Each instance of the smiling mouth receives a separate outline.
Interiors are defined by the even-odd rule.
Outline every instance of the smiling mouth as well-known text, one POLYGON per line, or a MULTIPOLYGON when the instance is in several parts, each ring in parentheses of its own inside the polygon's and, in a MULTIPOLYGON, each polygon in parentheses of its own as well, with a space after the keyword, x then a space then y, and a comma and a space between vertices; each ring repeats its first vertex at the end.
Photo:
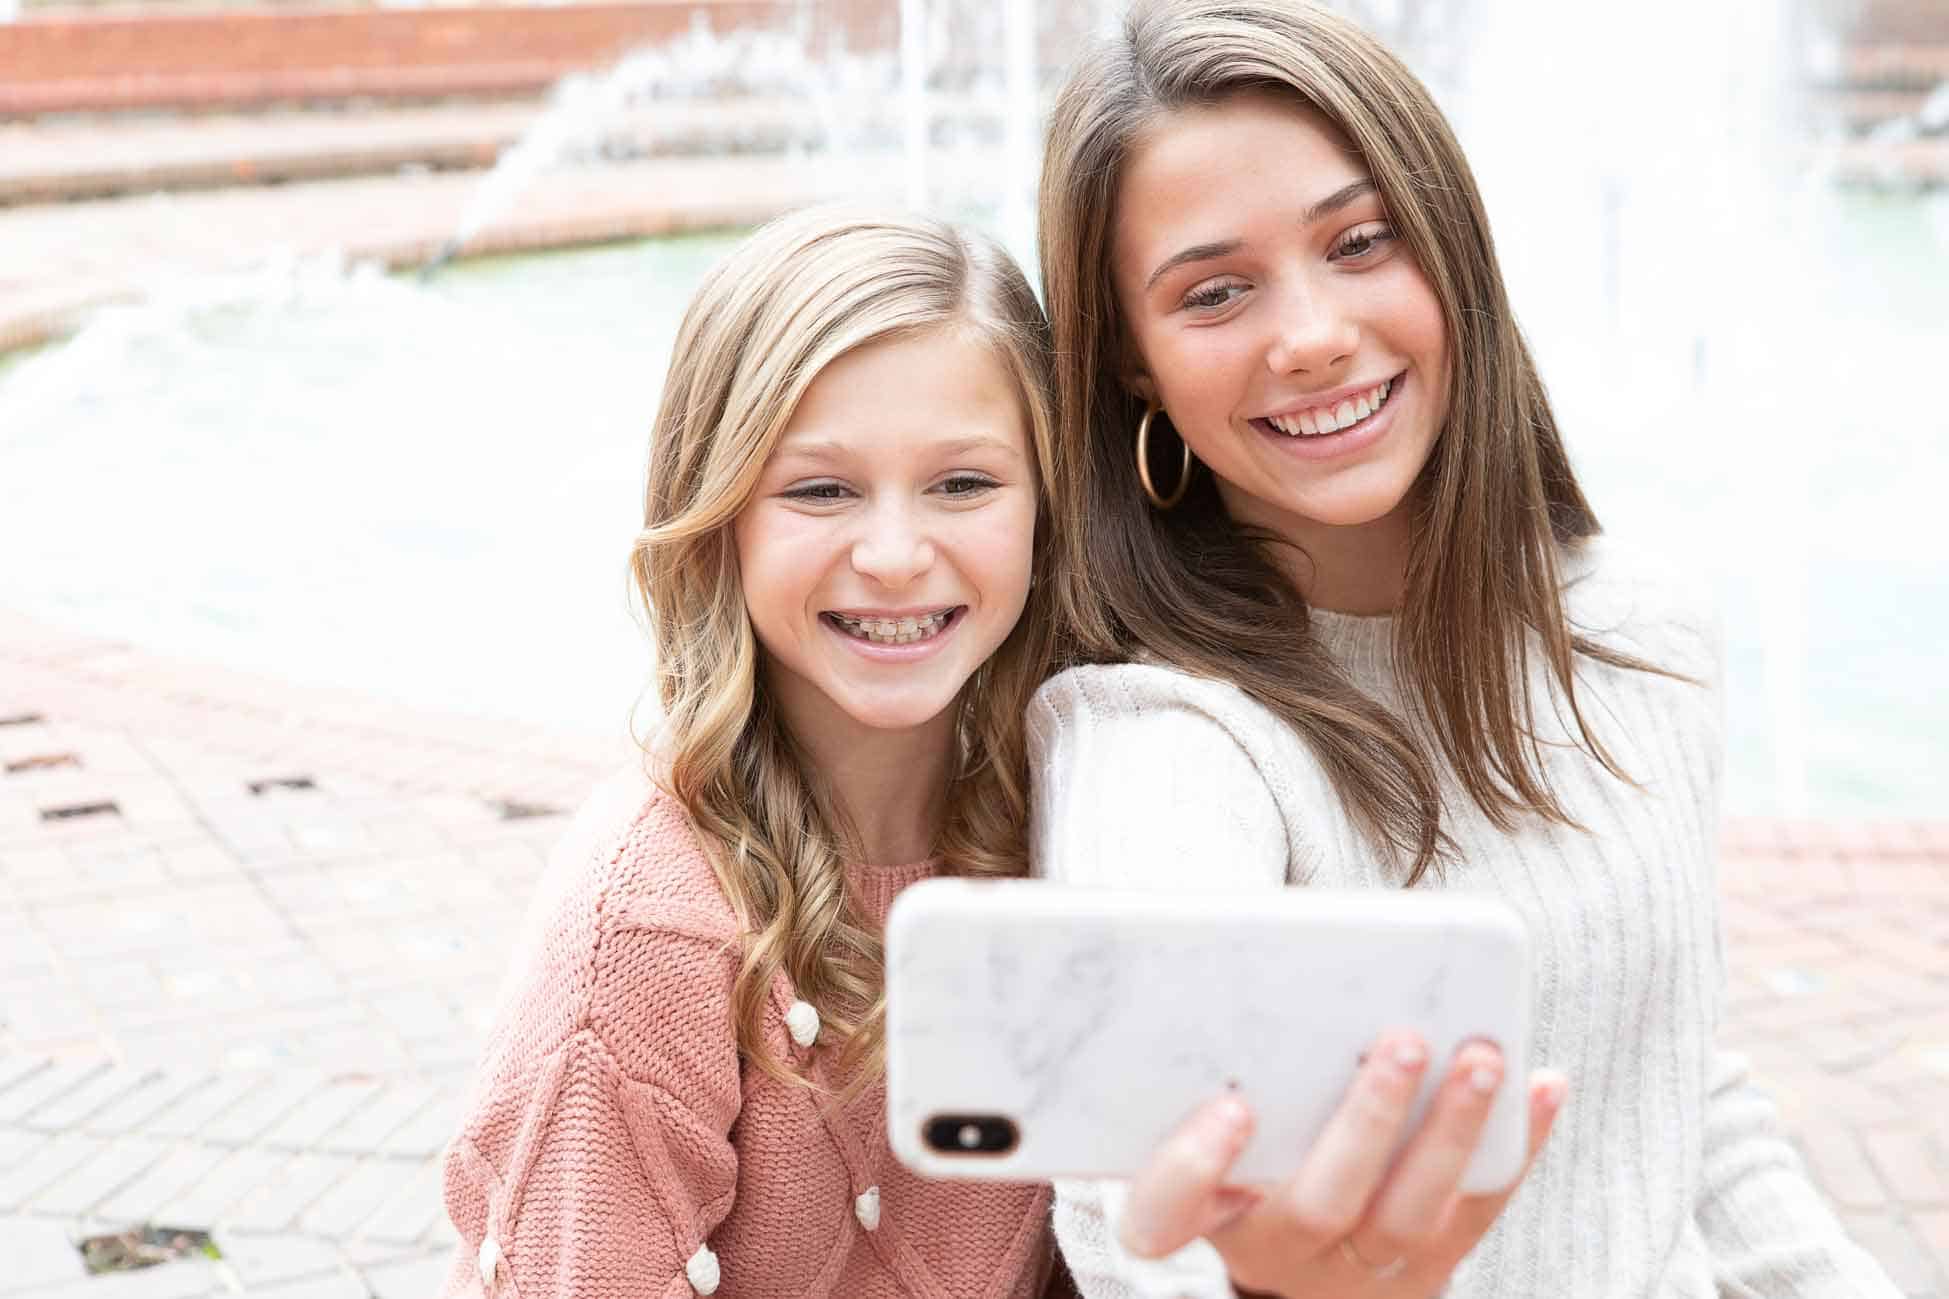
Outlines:
POLYGON ((922 617, 905 617, 896 619, 858 618, 831 612, 820 614, 821 618, 847 636, 874 644, 887 645, 901 645, 930 640, 949 628, 966 606, 953 606, 922 617))
POLYGON ((1378 413, 1401 385, 1404 376, 1399 375, 1329 407, 1322 406, 1291 416, 1257 417, 1249 421, 1262 430, 1293 438, 1318 437, 1345 431, 1378 413))

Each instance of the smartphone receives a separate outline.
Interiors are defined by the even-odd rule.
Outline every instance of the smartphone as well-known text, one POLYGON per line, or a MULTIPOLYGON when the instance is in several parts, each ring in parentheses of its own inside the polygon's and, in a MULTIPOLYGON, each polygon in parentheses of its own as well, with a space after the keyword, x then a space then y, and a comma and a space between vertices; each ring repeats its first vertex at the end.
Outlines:
POLYGON ((1125 891, 1074 888, 1043 881, 938 879, 909 886, 891 908, 886 929, 888 1121, 891 1149, 922 1175, 1023 1181, 1133 1175, 1195 1107, 1230 1088, 1249 1102, 1258 1124, 1233 1172, 1239 1184, 1289 1178, 1345 1094, 1365 1051, 1386 1027, 1413 1027, 1429 1045, 1433 1058, 1402 1141, 1417 1128, 1456 1048, 1474 1036, 1494 1040, 1505 1055, 1504 1079, 1461 1187, 1470 1194, 1505 1189, 1519 1177, 1528 1141, 1527 1066, 1531 962, 1526 931, 1515 911, 1498 901, 1446 892, 1281 890, 1257 892, 1125 891))

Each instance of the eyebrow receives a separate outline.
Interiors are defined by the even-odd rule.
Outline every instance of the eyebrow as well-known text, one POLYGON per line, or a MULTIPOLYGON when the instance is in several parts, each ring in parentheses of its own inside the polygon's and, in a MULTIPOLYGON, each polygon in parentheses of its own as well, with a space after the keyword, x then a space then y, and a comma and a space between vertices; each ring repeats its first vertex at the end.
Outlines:
MULTIPOLYGON (((836 439, 808 438, 781 444, 775 453, 778 458, 792 457, 828 461, 847 459, 855 453, 836 439)), ((1005 439, 983 435, 976 435, 928 447, 930 451, 950 458, 981 450, 988 450, 1019 457, 1022 451, 1005 439)))
MULTIPOLYGON (((1229 239, 1190 246, 1170 256, 1152 272, 1145 284, 1146 293, 1167 273, 1185 264, 1218 259, 1235 253, 1244 245, 1241 239, 1229 239)), ((1300 224, 1311 225, 1349 205, 1360 198, 1377 191, 1371 178, 1364 177, 1350 183, 1308 207, 1301 215, 1300 224)))

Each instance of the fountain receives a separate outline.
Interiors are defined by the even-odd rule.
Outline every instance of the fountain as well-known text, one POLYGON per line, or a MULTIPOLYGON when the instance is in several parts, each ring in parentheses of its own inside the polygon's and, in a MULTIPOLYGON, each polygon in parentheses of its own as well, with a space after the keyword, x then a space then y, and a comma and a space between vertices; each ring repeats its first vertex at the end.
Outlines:
MULTIPOLYGON (((1836 189, 1835 176, 1859 174, 1859 145, 1811 126, 1796 65, 1822 38, 1767 0, 1701 7, 1669 0, 1598 11, 1531 0, 1349 0, 1348 10, 1391 39, 1449 106, 1484 187, 1514 298, 1606 523, 1678 547, 1726 597, 1732 676, 1730 806, 1747 814, 1932 813, 1930 773, 1949 758, 1949 704, 1910 688, 1948 627, 1949 563, 1934 536, 1931 484, 1948 466, 1949 416, 1903 376, 1930 375, 1941 346, 1949 204, 1941 195, 1836 189)), ((0 547, 48 557, 0 574, 0 601, 148 644, 447 707, 619 730, 644 668, 619 577, 661 359, 690 284, 724 240, 702 236, 544 258, 451 264, 426 283, 326 261, 271 260, 239 276, 162 283, 144 306, 105 312, 70 342, 0 367, 0 482, 44 484, 0 509, 0 547)), ((736 156, 790 161, 833 192, 871 192, 983 224, 1029 258, 1039 119, 1066 49, 1121 6, 887 0, 884 32, 836 37, 807 16, 766 29, 692 33, 565 84, 534 128, 480 183, 449 244, 456 252, 527 192, 669 142, 662 115, 749 106, 719 137, 736 156)), ((1945 130, 1947 89, 1876 133, 1885 146, 1945 130)))

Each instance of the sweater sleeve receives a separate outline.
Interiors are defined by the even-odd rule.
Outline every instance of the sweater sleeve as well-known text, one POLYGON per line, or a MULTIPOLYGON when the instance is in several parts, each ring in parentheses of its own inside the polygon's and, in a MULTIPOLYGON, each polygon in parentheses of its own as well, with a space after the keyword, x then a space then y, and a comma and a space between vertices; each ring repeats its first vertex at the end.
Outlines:
POLYGON ((543 1060, 527 1081, 512 1081, 486 1097, 448 1151, 445 1167, 445 1201, 461 1240, 444 1292, 448 1296, 547 1299, 551 1296, 645 1296, 674 1299, 713 1292, 720 1276, 706 1239, 732 1206, 737 1160, 726 1134, 735 1111, 736 1078, 685 1097, 663 1084, 627 1078, 597 1033, 584 1029, 543 1060))
MULTIPOLYGON (((1705 1096, 1701 1178, 1695 1210, 1698 1226, 1711 1251, 1720 1292, 1764 1299, 1896 1299, 1899 1292, 1872 1257, 1852 1243, 1812 1182, 1780 1125, 1775 1107, 1751 1078, 1745 1058, 1719 1049, 1711 1054, 1705 1096)), ((1664 588, 1665 605, 1637 622, 1643 648, 1658 664, 1682 672, 1705 687, 1706 697, 1697 716, 1709 758, 1698 795, 1704 811, 1704 851, 1714 866, 1723 774, 1723 633, 1714 604, 1694 588, 1672 583, 1664 588)), ((1725 991, 1726 952, 1722 929, 1715 913, 1717 970, 1712 984, 1709 1032, 1717 1033, 1725 991)), ((1717 903, 1716 872, 1708 895, 1717 903)))
MULTIPOLYGON (((1282 813, 1259 765, 1228 721, 1236 722, 1236 708, 1210 708, 1204 694, 1227 689, 1147 666, 1073 669, 1043 686, 1030 710, 1033 793, 1032 860, 1037 874, 1054 880, 1103 887, 1277 887, 1287 882, 1290 856, 1282 813)), ((1208 1243, 1196 1241, 1163 1260, 1139 1260, 1122 1249, 1116 1237, 1126 1190, 1122 1181, 1068 1180, 1054 1185, 1053 1228, 1065 1261, 1083 1299, 1233 1299, 1223 1260, 1208 1243)))
POLYGON ((1743 1057, 1722 1051, 1715 1058, 1707 1102, 1702 1186, 1697 1211, 1700 1228, 1711 1249, 1720 1293, 1769 1299, 1898 1299, 1901 1293, 1872 1257, 1850 1240, 1807 1176, 1802 1163, 1781 1132, 1773 1104, 1751 1083, 1743 1057))
POLYGON ((716 1289, 718 1264, 706 1241, 731 1208, 738 1162, 728 1135, 743 1101, 730 1001, 734 971, 723 940, 727 920, 709 914, 678 888, 694 841, 680 812, 656 797, 640 772, 630 768, 597 789, 557 846, 528 910, 481 1066, 443 1168, 445 1207, 460 1239, 443 1292, 447 1295, 509 1299, 583 1298, 682 1299, 716 1289))
POLYGON ((1110 887, 1271 887, 1286 883, 1292 865, 1285 820, 1265 773, 1238 728, 1243 701, 1208 698, 1231 688, 1153 667, 1126 666, 1071 669, 1045 684, 1030 707, 1029 724, 1033 800, 1031 850, 1034 873, 1056 881, 1110 887))

